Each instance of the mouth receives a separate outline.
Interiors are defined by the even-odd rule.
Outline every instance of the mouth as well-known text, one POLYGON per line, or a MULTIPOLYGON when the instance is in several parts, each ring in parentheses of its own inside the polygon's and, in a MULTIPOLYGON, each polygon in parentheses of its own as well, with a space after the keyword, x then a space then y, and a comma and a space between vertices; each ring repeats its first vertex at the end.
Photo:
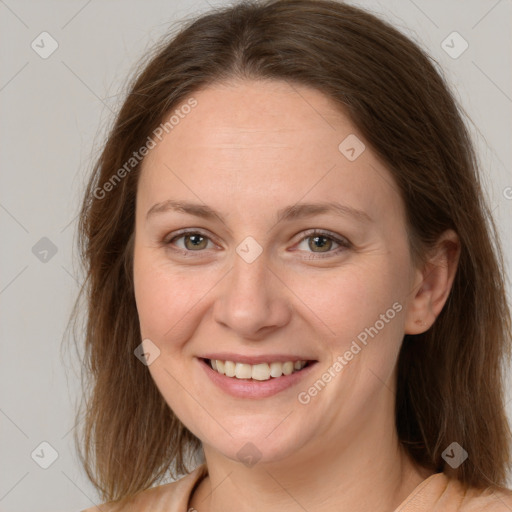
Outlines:
POLYGON ((281 361, 265 362, 255 364, 251 364, 227 360, 203 358, 203 361, 213 370, 219 374, 227 377, 244 380, 266 381, 290 375, 299 372, 309 365, 312 365, 315 361, 302 360, 279 362, 281 361))
MULTIPOLYGON (((218 359, 219 356, 209 358, 196 358, 205 373, 209 382, 213 383, 216 388, 233 397, 243 399, 261 399, 273 396, 299 385, 305 386, 304 382, 312 373, 318 361, 294 358, 293 360, 286 360, 290 357, 278 357, 281 361, 264 362, 261 358, 246 358, 244 362, 225 359, 218 359), (251 359, 254 364, 247 363, 247 359, 251 359)), ((237 359, 244 359, 242 356, 237 359)))
POLYGON ((261 354, 257 355, 241 354, 233 352, 220 352, 216 353, 204 354, 195 358, 206 375, 208 381, 224 393, 236 398, 247 399, 258 399, 267 398, 298 386, 305 387, 305 382, 311 378, 319 361, 315 359, 309 359, 303 354, 261 354))

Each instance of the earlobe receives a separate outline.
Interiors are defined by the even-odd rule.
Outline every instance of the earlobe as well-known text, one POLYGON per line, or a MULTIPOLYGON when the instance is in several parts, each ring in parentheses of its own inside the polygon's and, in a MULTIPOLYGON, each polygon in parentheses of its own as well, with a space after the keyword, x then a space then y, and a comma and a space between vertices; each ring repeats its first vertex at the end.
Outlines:
POLYGON ((405 334, 419 334, 425 332, 431 327, 442 310, 448 297, 456 274, 460 253, 460 242, 456 233, 452 230, 448 230, 443 233, 421 269, 417 269, 414 282, 413 297, 408 307, 405 326, 405 334))

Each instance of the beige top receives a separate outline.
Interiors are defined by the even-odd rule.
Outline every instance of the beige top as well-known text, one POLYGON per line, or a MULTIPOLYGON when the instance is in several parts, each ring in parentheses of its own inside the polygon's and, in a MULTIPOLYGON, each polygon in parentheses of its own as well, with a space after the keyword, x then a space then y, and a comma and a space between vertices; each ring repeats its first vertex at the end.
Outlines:
MULTIPOLYGON (((449 478, 443 473, 437 473, 422 481, 394 512, 512 512, 512 491, 506 489, 482 490, 472 489, 465 491, 459 481, 449 478)), ((202 464, 189 474, 174 482, 151 488, 141 492, 127 501, 113 502, 87 509, 81 512, 188 512, 190 498, 195 487, 207 474, 206 464, 202 464)))

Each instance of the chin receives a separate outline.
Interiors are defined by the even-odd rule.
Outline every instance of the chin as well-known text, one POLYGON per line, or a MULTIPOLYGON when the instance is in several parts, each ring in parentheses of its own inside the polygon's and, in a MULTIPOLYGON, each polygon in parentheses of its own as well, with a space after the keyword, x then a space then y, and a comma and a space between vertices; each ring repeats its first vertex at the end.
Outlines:
POLYGON ((303 447, 306 442, 303 429, 296 433, 289 426, 282 428, 277 421, 272 428, 247 428, 247 423, 252 420, 247 417, 243 419, 246 423, 245 428, 241 427, 235 431, 230 431, 233 437, 224 432, 222 439, 216 436, 209 439, 204 437, 205 443, 227 458, 240 462, 249 467, 255 464, 269 464, 280 461, 296 454, 303 447))

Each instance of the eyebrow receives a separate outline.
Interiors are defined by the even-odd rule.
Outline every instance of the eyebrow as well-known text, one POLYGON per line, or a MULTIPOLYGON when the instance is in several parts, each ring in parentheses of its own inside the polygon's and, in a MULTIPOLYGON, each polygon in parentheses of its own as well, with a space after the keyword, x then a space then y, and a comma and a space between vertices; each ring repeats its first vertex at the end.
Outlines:
MULTIPOLYGON (((328 213, 333 213, 339 216, 347 217, 351 217, 360 222, 365 223, 369 223, 373 221, 366 212, 349 206, 333 202, 321 202, 319 203, 299 203, 280 209, 277 213, 276 223, 310 217, 321 214, 328 213)), ((209 220, 217 219, 226 224, 225 220, 219 212, 204 204, 194 203, 185 201, 167 200, 163 202, 157 203, 150 208, 146 215, 146 220, 153 215, 170 211, 174 211, 191 215, 209 220)))

